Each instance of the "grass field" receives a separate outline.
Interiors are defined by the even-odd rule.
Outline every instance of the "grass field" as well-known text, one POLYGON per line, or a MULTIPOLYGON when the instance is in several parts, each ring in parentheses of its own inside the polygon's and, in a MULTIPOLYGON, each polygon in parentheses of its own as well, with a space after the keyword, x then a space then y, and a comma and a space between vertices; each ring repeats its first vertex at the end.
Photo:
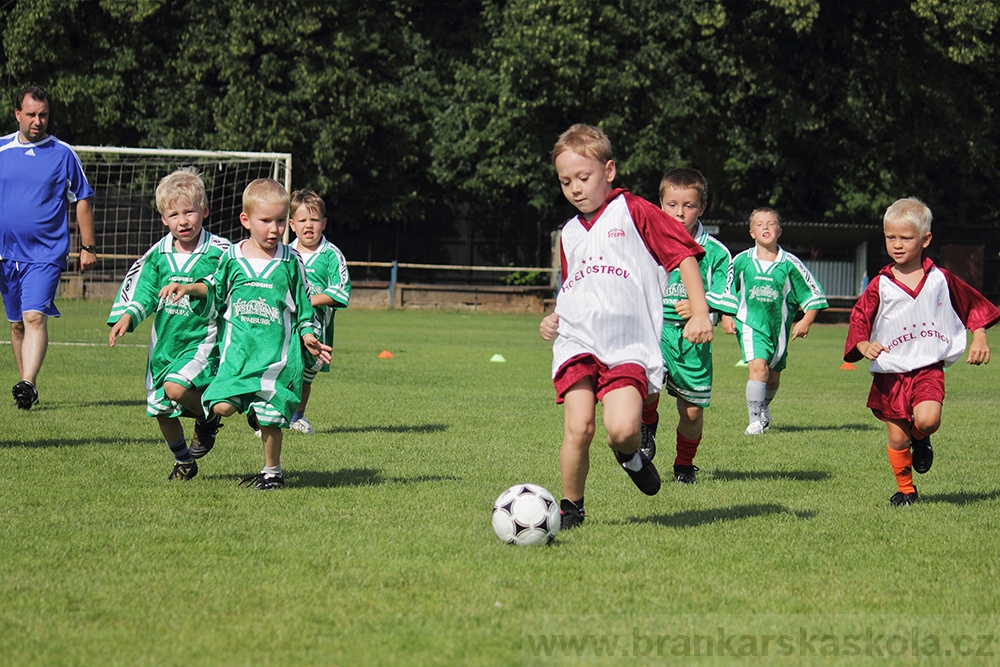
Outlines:
MULTIPOLYGON (((844 662, 851 629, 895 627, 940 638, 937 652, 876 638, 875 649, 899 664, 990 664, 1000 653, 1000 511, 1000 467, 997 447, 1000 359, 978 369, 959 362, 946 374, 948 393, 932 471, 917 480, 922 503, 906 509, 887 506, 894 489, 882 426, 863 405, 870 382, 865 367, 840 370, 845 326, 815 326, 807 339, 794 341, 768 435, 746 438, 745 381, 735 341, 717 329, 715 389, 693 487, 668 483, 656 497, 642 496, 614 463, 598 427, 587 490, 587 523, 546 547, 516 548, 496 541, 488 522, 494 498, 511 483, 534 482, 560 494, 557 453, 563 420, 549 380, 551 348, 537 336, 538 316, 445 312, 348 310, 338 316, 333 372, 317 378, 308 414, 318 434, 287 433, 282 457, 289 488, 268 494, 237 487, 235 479, 261 469, 262 448, 241 417, 228 420, 194 481, 167 483, 172 458, 144 409, 143 377, 148 327, 107 349, 106 303, 61 302, 64 318, 50 322, 52 344, 39 381, 41 404, 25 414, 3 400, 0 571, 0 663, 12 665, 262 664, 331 665, 677 664, 681 636, 720 636, 713 653, 693 654, 680 664, 732 663, 719 632, 755 638, 826 627, 844 662), (376 358, 386 348, 396 359, 376 358)), ((789 656, 757 644, 740 654, 753 663, 784 656, 786 664, 826 663, 823 652, 801 639, 789 656)), ((670 470, 673 406, 665 399, 661 407, 659 469, 670 470)), ((1 347, 3 388, 17 381, 9 347, 1 347)))

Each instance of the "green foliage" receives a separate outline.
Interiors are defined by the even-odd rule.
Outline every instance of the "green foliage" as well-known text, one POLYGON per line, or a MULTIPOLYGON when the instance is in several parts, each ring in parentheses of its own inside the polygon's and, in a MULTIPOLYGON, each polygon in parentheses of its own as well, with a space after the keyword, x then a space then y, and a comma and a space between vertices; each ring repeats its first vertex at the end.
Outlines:
MULTIPOLYGON (((846 327, 815 325, 807 339, 794 341, 772 411, 773 431, 757 438, 744 437, 746 368, 738 368, 735 338, 720 334, 715 344, 715 385, 696 462, 702 470, 693 488, 667 482, 655 498, 641 495, 610 457, 600 422, 592 449, 585 525, 544 548, 513 548, 496 541, 489 526, 490 507, 503 488, 531 481, 559 494, 558 453, 564 411, 555 404, 550 378, 551 348, 538 337, 538 316, 349 309, 339 314, 333 371, 317 377, 308 411, 317 435, 286 434, 281 458, 289 484, 283 491, 262 493, 235 486, 237 477, 260 470, 262 447, 241 418, 229 419, 191 482, 167 482, 172 459, 145 407, 143 378, 149 324, 107 348, 106 302, 59 302, 64 317, 50 321, 53 344, 39 379, 41 402, 27 414, 0 405, 3 482, 0 492, 4 558, 0 559, 0 650, 10 665, 263 664, 328 665, 485 665, 582 663, 577 659, 530 661, 525 633, 626 626, 678 633, 681 615, 697 631, 714 635, 719 614, 792 623, 821 614, 870 616, 875 630, 913 614, 924 633, 948 614, 965 634, 982 621, 995 637, 1000 469, 990 436, 1000 428, 999 366, 954 365, 947 373, 948 393, 932 471, 916 479, 923 502, 907 509, 887 506, 896 485, 886 460, 885 429, 864 406, 871 379, 863 367, 839 371, 846 327), (377 359, 382 348, 393 351, 395 360, 377 359), (507 363, 489 363, 500 352, 507 363)), ((667 397, 660 402, 660 470, 669 470, 675 409, 667 397)))
POLYGON ((931 23, 933 32, 928 31, 928 40, 938 48, 942 48, 949 58, 960 64, 970 64, 976 61, 989 60, 996 56, 996 37, 994 36, 1000 16, 1000 3, 993 0, 915 0, 912 4, 913 11, 920 17, 931 23))
POLYGON ((545 285, 549 283, 550 275, 548 272, 538 271, 513 271, 504 278, 504 284, 508 286, 534 286, 545 285))
POLYGON ((496 263, 536 261, 550 230, 572 213, 555 183, 548 153, 560 132, 576 121, 602 126, 614 143, 621 184, 650 199, 666 169, 691 165, 704 171, 712 187, 707 218, 739 219, 760 203, 777 207, 786 219, 872 222, 892 199, 913 194, 926 200, 949 228, 962 224, 990 227, 1000 214, 997 153, 998 63, 995 34, 1000 13, 998 0, 913 0, 909 2, 610 0, 602 3, 555 0, 373 2, 294 0, 279 3, 244 0, 18 0, 1 5, 3 93, 9 97, 27 83, 45 84, 55 100, 51 131, 73 143, 293 152, 294 185, 318 190, 333 211, 331 234, 346 228, 382 239, 432 235, 462 220, 478 220, 473 236, 489 239, 496 263))

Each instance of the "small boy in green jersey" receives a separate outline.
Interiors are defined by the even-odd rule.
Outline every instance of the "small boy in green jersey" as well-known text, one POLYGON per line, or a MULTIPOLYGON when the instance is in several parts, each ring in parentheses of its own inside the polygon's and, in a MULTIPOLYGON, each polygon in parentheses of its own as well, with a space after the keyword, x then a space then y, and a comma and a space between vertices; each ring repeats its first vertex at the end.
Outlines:
POLYGON ((113 348, 118 338, 131 331, 149 316, 155 313, 151 333, 146 377, 147 415, 157 418, 161 432, 175 458, 174 468, 167 479, 189 480, 198 473, 195 460, 213 447, 221 423, 218 414, 205 419, 201 403, 202 393, 216 372, 219 356, 216 320, 212 303, 187 299, 168 301, 159 296, 160 288, 169 283, 192 283, 213 274, 231 242, 203 229, 203 220, 208 214, 204 184, 195 168, 183 168, 165 176, 156 187, 155 198, 162 223, 170 232, 131 266, 120 289, 107 323, 112 327, 107 341, 113 348), (179 419, 182 415, 195 416, 195 435, 189 448, 179 419))
POLYGON ((801 260, 777 245, 782 231, 780 217, 774 209, 763 207, 754 210, 749 217, 750 235, 756 244, 733 258, 722 311, 735 316, 735 322, 723 323, 724 333, 737 335, 749 376, 746 388, 746 398, 749 420, 745 435, 760 435, 771 427, 770 405, 779 387, 781 373, 786 365, 788 341, 806 337, 818 311, 829 307, 822 288, 801 260), (803 317, 793 324, 794 316, 800 308, 804 311, 803 317))
MULTIPOLYGON (((334 336, 334 318, 337 309, 348 308, 351 286, 347 263, 341 251, 324 237, 326 222, 324 200, 312 190, 292 192, 290 225, 297 238, 289 245, 300 254, 305 268, 311 302, 320 326, 317 337, 332 348, 334 336)), ((315 432, 305 415, 312 384, 318 372, 329 372, 330 365, 308 355, 305 360, 301 402, 291 419, 290 429, 306 434, 311 434, 315 432)))
POLYGON ((331 347, 320 342, 315 335, 314 311, 309 301, 304 269, 299 255, 281 242, 288 220, 289 195, 283 186, 271 179, 256 179, 244 189, 241 223, 250 233, 250 238, 234 244, 223 256, 215 273, 198 282, 186 284, 171 283, 160 290, 160 296, 175 303, 193 295, 218 306, 223 323, 220 337, 221 354, 218 372, 201 397, 206 413, 227 417, 239 412, 249 414, 259 425, 263 442, 265 464, 260 474, 239 482, 260 490, 280 489, 286 486, 280 462, 282 434, 300 401, 303 371, 303 349, 329 364, 331 347))
MULTIPOLYGON (((665 367, 664 387, 669 395, 676 397, 679 419, 676 431, 676 455, 673 468, 675 482, 689 484, 695 482, 698 469, 693 462, 703 434, 704 410, 710 403, 713 371, 711 343, 690 343, 682 337, 683 328, 691 314, 691 305, 679 273, 676 269, 668 273, 668 285, 664 293, 661 350, 665 367)), ((706 252, 698 263, 709 307, 717 311, 722 302, 732 258, 728 249, 705 231, 699 219, 707 205, 708 182, 696 169, 682 168, 669 171, 661 180, 659 191, 661 209, 684 225, 688 233, 706 252)), ((640 448, 651 461, 656 453, 655 437, 658 421, 657 408, 660 394, 651 394, 644 403, 641 430, 642 444, 640 448)))

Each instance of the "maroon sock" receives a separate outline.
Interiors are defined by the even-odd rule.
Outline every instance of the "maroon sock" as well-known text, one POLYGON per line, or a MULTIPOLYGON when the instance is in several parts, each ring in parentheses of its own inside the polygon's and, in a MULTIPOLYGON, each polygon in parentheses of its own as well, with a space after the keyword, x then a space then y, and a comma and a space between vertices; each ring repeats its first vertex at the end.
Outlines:
POLYGON ((658 395, 652 402, 643 406, 642 410, 641 419, 642 423, 647 425, 655 423, 658 421, 658 415, 657 411, 659 400, 658 395))
POLYGON ((675 459, 674 465, 680 465, 689 466, 693 465, 693 461, 702 438, 700 437, 696 440, 689 440, 685 438, 677 431, 676 438, 676 443, 677 455, 675 459))

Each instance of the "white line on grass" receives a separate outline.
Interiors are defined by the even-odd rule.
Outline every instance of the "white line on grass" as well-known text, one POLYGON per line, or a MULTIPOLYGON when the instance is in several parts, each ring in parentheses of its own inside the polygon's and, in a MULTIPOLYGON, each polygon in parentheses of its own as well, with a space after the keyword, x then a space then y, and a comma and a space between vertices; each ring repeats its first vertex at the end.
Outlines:
MULTIPOLYGON (((69 342, 63 342, 49 341, 48 345, 57 346, 95 347, 107 347, 106 343, 69 342)), ((115 347, 138 348, 147 348, 149 344, 138 344, 116 343, 115 347)), ((10 341, 0 341, 0 344, 7 345, 11 345, 10 341)))

